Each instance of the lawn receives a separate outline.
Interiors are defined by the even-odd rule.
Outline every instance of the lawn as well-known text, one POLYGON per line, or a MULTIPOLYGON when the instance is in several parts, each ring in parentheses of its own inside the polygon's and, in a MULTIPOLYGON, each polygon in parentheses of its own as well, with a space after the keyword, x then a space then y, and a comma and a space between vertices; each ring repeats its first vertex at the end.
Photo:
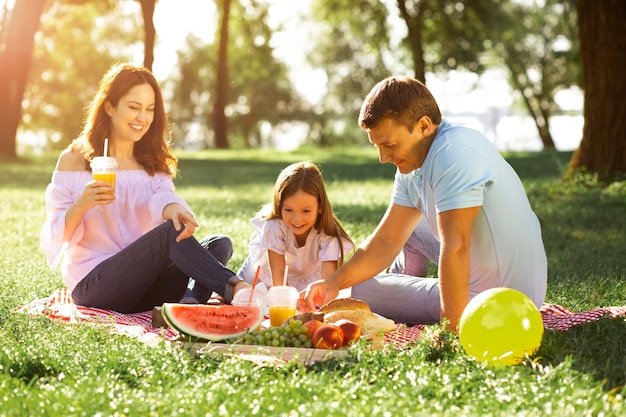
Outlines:
MULTIPOLYGON (((196 356, 164 341, 152 346, 89 324, 63 325, 44 318, 15 314, 15 307, 48 295, 63 285, 58 271, 50 271, 38 243, 39 229, 44 220, 43 193, 55 164, 56 154, 3 162, 1 213, 0 324, 0 416, 197 416, 201 415, 364 416, 619 416, 625 414, 626 352, 626 322, 622 319, 606 319, 560 331, 546 332, 537 357, 513 368, 490 368, 465 355, 455 342, 438 340, 441 330, 433 325, 411 349, 374 351, 357 348, 348 358, 305 366, 294 362, 262 367, 238 358, 196 356)), ((247 221, 269 197, 278 172, 291 162, 308 159, 320 164, 336 213, 357 244, 373 230, 387 206, 392 186, 393 166, 378 164, 374 149, 303 149, 289 153, 249 150, 180 153, 180 174, 176 181, 179 193, 191 204, 201 225, 196 236, 218 232, 231 236, 236 248, 230 268, 237 269, 245 259, 251 227, 247 221)), ((571 153, 511 153, 506 155, 522 179, 542 226, 549 265, 548 301, 578 311, 626 303, 626 181, 602 187, 590 176, 565 184, 561 180, 571 153)))

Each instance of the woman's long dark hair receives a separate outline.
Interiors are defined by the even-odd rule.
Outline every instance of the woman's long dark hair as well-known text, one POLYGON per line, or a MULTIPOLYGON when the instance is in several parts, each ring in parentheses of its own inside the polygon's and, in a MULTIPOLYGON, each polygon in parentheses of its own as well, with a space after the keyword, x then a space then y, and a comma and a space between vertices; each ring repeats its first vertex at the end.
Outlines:
POLYGON ((109 136, 111 129, 111 119, 105 109, 105 104, 109 102, 112 107, 117 107, 121 98, 125 96, 131 88, 144 84, 150 85, 154 91, 155 97, 154 117, 149 129, 138 143, 134 145, 133 153, 138 163, 151 175, 161 171, 173 177, 177 174, 177 159, 169 150, 170 132, 162 95, 160 87, 154 76, 148 69, 127 64, 118 64, 110 69, 102 78, 97 91, 87 110, 84 126, 82 133, 69 147, 84 154, 86 170, 90 170, 89 164, 94 156, 104 155, 104 139, 109 136))

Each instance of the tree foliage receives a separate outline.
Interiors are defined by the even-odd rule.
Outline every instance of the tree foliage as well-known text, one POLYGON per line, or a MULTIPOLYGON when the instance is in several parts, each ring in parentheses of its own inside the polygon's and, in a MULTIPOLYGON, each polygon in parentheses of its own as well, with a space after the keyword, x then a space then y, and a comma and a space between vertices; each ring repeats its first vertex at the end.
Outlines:
POLYGON ((489 46, 490 34, 489 28, 496 24, 498 20, 498 8, 494 8, 493 2, 489 0, 397 0, 396 2, 400 15, 407 27, 407 34, 403 41, 404 46, 410 54, 411 59, 410 63, 416 78, 424 82, 426 71, 433 72, 464 69, 479 73, 486 68, 481 56, 489 46))
MULTIPOLYGON (((23 129, 33 131, 46 131, 51 141, 49 145, 63 147, 81 132, 84 111, 97 87, 100 78, 115 63, 121 61, 133 61, 133 55, 142 50, 140 34, 143 22, 136 6, 132 14, 128 14, 123 7, 112 7, 105 2, 87 2, 80 4, 58 1, 52 3, 49 9, 44 12, 40 29, 36 35, 28 86, 24 94, 23 129)), ((134 1, 125 0, 134 6, 134 1)))
POLYGON ((467 69, 474 72, 480 72, 485 68, 484 53, 489 44, 487 37, 491 34, 487 29, 498 18, 490 0, 400 0, 396 2, 376 0, 314 0, 312 14, 323 28, 318 39, 317 53, 311 59, 312 64, 325 69, 329 80, 328 91, 322 110, 318 112, 322 132, 319 144, 346 142, 346 138, 359 137, 355 121, 363 98, 374 84, 390 74, 390 69, 404 66, 404 70, 413 71, 414 77, 424 81, 426 72, 445 71, 453 69, 467 69), (390 27, 388 23, 391 12, 388 8, 396 7, 400 17, 406 25, 406 31, 400 45, 391 45, 391 31, 398 31, 398 27, 390 27))
POLYGON ((386 60, 391 53, 389 30, 387 23, 388 10, 380 0, 314 0, 311 13, 319 25, 316 48, 309 58, 311 64, 324 70, 327 79, 326 90, 322 103, 315 111, 316 116, 310 141, 321 146, 357 141, 362 142, 356 123, 360 106, 364 97, 374 84, 390 74, 386 60))
POLYGON ((573 0, 544 0, 541 6, 529 3, 508 2, 500 9, 501 15, 493 40, 493 51, 498 58, 497 64, 505 66, 509 72, 510 83, 520 95, 529 114, 533 118, 544 147, 551 150, 555 147, 550 130, 550 117, 559 109, 554 97, 558 91, 580 84, 580 59, 576 26, 577 16, 573 0))
MULTIPOLYGON (((435 73, 461 69, 479 73, 490 67, 501 66, 508 68, 512 87, 518 91, 529 114, 533 118, 545 147, 554 148, 549 128, 549 118, 558 109, 554 97, 559 90, 578 84, 579 78, 578 44, 575 32, 576 16, 572 0, 545 0, 541 5, 513 0, 500 1, 495 4, 493 0, 399 0, 395 2, 400 17, 406 25, 406 33, 399 48, 390 47, 386 22, 389 13, 380 0, 361 0, 356 2, 341 0, 315 0, 313 15, 331 29, 322 33, 318 41, 320 53, 314 64, 327 69, 329 76, 329 97, 340 97, 345 108, 344 115, 356 110, 368 89, 383 76, 385 63, 380 57, 385 55, 413 70, 415 77, 425 82, 427 72, 435 73), (353 85, 363 78, 351 74, 348 82, 332 83, 332 77, 342 73, 336 70, 351 66, 359 73, 377 73, 378 79, 370 80, 367 88, 353 85), (335 89, 335 85, 344 86, 358 97, 355 101, 348 91, 335 89), (365 55, 369 59, 358 59, 365 55)), ((324 105, 324 119, 330 110, 335 117, 342 117, 333 111, 333 102, 329 99, 324 105)))

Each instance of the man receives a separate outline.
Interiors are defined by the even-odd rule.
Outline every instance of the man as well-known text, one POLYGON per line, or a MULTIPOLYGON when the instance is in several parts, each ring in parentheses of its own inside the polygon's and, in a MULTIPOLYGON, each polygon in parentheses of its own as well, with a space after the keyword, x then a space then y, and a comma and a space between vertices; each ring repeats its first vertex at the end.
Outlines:
POLYGON ((381 163, 392 162, 397 168, 391 202, 380 223, 348 262, 326 279, 313 283, 303 292, 300 307, 306 311, 335 298, 341 289, 352 287, 352 297, 366 301, 375 312, 394 320, 409 323, 431 323, 446 320, 450 329, 455 331, 463 310, 471 298, 480 292, 493 287, 508 287, 526 293, 538 307, 544 302, 547 279, 547 263, 538 219, 532 210, 519 177, 486 137, 474 130, 452 124, 442 118, 437 103, 427 88, 414 78, 392 77, 379 82, 367 96, 361 108, 359 124, 368 134, 369 140, 378 150, 381 163), (422 278, 414 275, 425 275, 426 258, 437 262, 439 278, 422 278), (402 249, 402 255, 387 274, 378 274, 389 266, 402 249))

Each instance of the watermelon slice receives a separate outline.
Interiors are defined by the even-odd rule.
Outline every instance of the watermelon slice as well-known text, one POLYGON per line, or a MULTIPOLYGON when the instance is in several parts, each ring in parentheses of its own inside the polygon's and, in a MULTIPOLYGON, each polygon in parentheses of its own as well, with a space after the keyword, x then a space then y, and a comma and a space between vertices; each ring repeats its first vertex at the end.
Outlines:
POLYGON ((260 325, 264 318, 261 307, 255 306, 245 306, 189 304, 163 303, 161 311, 164 319, 169 325, 180 333, 205 340, 214 341, 220 341, 241 336, 246 333, 256 330, 260 325))

